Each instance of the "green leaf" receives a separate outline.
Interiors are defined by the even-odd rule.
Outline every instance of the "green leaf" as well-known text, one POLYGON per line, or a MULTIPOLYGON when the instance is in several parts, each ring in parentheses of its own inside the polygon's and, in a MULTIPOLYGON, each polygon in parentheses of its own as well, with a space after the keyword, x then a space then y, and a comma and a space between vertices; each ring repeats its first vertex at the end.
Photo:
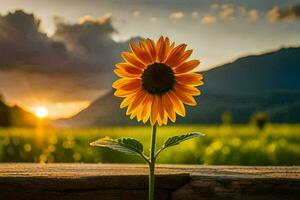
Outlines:
POLYGON ((197 137, 205 136, 205 134, 193 132, 191 133, 190 133, 182 135, 174 136, 167 139, 164 143, 163 147, 165 150, 165 148, 177 145, 184 141, 197 137))
POLYGON ((89 144, 92 146, 95 146, 108 148, 131 155, 143 155, 143 145, 138 141, 134 139, 130 138, 111 139, 111 138, 106 137, 101 139, 100 139, 89 144))

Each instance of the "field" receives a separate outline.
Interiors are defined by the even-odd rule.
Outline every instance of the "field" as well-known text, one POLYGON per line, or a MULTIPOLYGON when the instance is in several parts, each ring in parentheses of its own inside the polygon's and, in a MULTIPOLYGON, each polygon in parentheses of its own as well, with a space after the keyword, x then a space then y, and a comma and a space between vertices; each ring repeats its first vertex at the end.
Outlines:
MULTIPOLYGON (((169 136, 196 131, 206 133, 205 137, 195 139, 183 143, 179 146, 168 149, 163 152, 158 160, 159 163, 190 164, 229 165, 300 165, 300 125, 291 125, 287 124, 277 125, 268 124, 264 130, 260 131, 255 126, 247 125, 241 125, 201 126, 171 126, 158 128, 158 147, 169 136)), ((109 150, 89 146, 89 143, 99 138, 106 136, 113 137, 132 137, 140 140, 144 145, 146 152, 148 151, 150 138, 151 129, 142 127, 120 127, 89 129, 44 129, 40 127, 35 129, 18 128, 0 129, 0 162, 35 162, 48 163, 55 162, 120 163, 141 163, 144 161, 137 157, 125 155, 109 150)))

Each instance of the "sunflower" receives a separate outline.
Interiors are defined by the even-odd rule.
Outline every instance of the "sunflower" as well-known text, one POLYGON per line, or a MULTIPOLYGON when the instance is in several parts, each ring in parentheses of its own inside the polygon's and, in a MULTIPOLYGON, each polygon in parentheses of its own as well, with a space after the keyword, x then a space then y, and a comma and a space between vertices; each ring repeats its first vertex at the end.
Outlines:
POLYGON ((182 117, 186 116, 184 104, 194 106, 197 104, 193 96, 200 95, 200 91, 195 87, 203 84, 203 75, 191 71, 201 63, 197 60, 188 60, 193 50, 186 50, 187 44, 181 44, 176 47, 174 41, 171 45, 169 38, 160 37, 156 44, 152 39, 141 40, 138 45, 130 44, 131 52, 123 52, 122 57, 125 62, 116 64, 115 74, 121 78, 112 84, 116 90, 114 94, 118 97, 124 98, 119 108, 127 108, 126 115, 130 115, 131 120, 136 117, 138 121, 145 123, 150 119, 150 124, 153 126, 156 122, 158 125, 167 124, 169 118, 172 122, 176 122, 176 113, 182 117))

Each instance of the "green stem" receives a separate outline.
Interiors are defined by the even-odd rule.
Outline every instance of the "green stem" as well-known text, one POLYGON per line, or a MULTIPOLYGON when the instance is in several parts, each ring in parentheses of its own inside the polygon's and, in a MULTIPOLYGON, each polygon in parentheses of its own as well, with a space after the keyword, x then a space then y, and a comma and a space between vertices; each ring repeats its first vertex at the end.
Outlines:
POLYGON ((154 124, 152 128, 151 144, 150 155, 149 172, 149 187, 148 200, 154 200, 154 195, 155 177, 155 173, 154 175, 155 169, 155 153, 156 135, 156 124, 154 124))

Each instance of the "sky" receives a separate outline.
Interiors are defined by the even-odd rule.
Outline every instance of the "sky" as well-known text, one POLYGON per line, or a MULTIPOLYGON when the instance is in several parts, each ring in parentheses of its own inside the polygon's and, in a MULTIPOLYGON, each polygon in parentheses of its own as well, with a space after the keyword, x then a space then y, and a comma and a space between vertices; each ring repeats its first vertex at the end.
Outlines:
POLYGON ((230 1, 196 0, 67 0, 54 1, 34 0, 0 0, 0 92, 9 104, 17 104, 30 111, 41 105, 47 107, 51 118, 68 117, 88 106, 92 101, 111 89, 111 83, 115 78, 112 74, 114 64, 120 60, 120 52, 128 49, 128 41, 148 37, 156 39, 161 35, 167 36, 177 43, 187 43, 188 47, 194 50, 192 57, 201 60, 201 64, 198 70, 206 70, 234 60, 242 56, 261 53, 278 49, 282 47, 300 46, 300 0, 234 0, 230 1))

